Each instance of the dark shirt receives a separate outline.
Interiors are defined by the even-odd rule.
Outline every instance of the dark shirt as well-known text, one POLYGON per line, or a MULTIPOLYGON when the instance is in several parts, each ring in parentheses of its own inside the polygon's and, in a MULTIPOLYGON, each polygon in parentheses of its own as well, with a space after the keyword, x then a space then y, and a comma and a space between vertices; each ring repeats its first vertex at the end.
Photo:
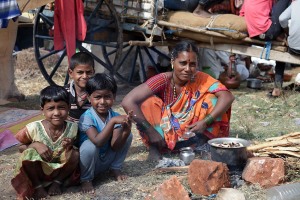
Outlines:
POLYGON ((71 121, 78 123, 79 120, 81 115, 88 109, 92 106, 91 105, 87 98, 86 98, 81 106, 79 106, 77 99, 77 95, 75 89, 75 85, 74 87, 73 80, 72 82, 64 86, 67 91, 68 91, 70 95, 69 96, 69 100, 71 108, 70 107, 69 115, 68 119, 71 121))

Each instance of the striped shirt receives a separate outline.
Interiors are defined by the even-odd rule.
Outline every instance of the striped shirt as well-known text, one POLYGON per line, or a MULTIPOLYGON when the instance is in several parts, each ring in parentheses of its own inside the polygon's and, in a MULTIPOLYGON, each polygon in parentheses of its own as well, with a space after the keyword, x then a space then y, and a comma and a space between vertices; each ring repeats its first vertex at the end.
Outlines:
POLYGON ((169 79, 166 73, 161 73, 157 75, 153 77, 152 77, 145 82, 155 95, 162 99, 162 100, 165 104, 169 104, 173 102, 174 98, 174 93, 172 89, 173 88, 171 84, 171 79, 169 79))
POLYGON ((75 122, 78 122, 80 118, 80 117, 85 111, 91 107, 91 105, 87 98, 86 98, 81 106, 78 104, 76 91, 75 90, 74 83, 72 80, 71 83, 66 85, 65 88, 69 93, 69 102, 71 107, 70 108, 68 120, 75 122))

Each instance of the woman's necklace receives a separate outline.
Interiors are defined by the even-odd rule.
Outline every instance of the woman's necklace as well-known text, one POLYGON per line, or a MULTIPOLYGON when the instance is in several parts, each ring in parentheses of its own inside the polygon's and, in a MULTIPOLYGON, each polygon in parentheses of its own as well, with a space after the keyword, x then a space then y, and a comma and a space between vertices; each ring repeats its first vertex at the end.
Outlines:
POLYGON ((60 130, 56 131, 51 131, 49 125, 48 126, 48 132, 50 136, 50 138, 54 141, 55 141, 61 136, 65 129, 65 123, 64 121, 62 128, 60 130))
POLYGON ((175 100, 177 98, 176 87, 174 79, 174 75, 172 74, 173 90, 173 100, 175 100))

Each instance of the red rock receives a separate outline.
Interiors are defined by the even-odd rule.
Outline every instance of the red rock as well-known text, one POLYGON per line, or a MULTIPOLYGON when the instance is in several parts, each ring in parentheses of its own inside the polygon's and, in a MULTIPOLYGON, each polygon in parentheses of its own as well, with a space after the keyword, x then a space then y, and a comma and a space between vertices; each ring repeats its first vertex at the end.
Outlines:
POLYGON ((193 193, 207 196, 208 195, 217 193, 221 188, 226 187, 230 187, 229 177, 227 165, 223 163, 205 160, 200 160, 197 159, 193 160, 189 167, 188 174, 188 182, 191 189, 193 193))
POLYGON ((284 180, 285 175, 284 160, 280 158, 260 157, 252 157, 254 158, 249 158, 243 172, 242 177, 244 180, 248 182, 253 184, 258 183, 261 187, 266 188, 268 188, 279 184, 283 182, 284 180))
POLYGON ((172 176, 171 178, 165 181, 161 184, 157 190, 156 190, 151 194, 146 197, 145 200, 190 200, 188 193, 184 188, 182 184, 179 181, 176 176, 172 176))

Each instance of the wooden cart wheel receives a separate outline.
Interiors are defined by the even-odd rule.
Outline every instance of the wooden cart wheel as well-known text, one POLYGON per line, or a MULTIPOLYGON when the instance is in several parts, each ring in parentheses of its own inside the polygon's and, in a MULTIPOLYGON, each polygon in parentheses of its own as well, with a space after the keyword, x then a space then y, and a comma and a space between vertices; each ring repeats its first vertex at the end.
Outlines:
MULTIPOLYGON (((157 62, 157 57, 159 56, 169 61, 170 61, 170 57, 169 57, 168 53, 162 51, 156 47, 138 46, 130 46, 128 42, 124 42, 122 50, 123 51, 122 56, 119 63, 115 69, 115 77, 122 82, 132 85, 136 85, 139 84, 147 79, 147 74, 146 70, 150 65, 153 73, 159 73, 167 69, 162 69, 161 63, 157 62), (147 62, 147 67, 146 65, 147 62)), ((103 48, 103 55, 110 55, 114 53, 114 50, 109 51, 105 48, 103 48)), ((107 62, 109 63, 109 58, 107 62)))
MULTIPOLYGON (((97 62, 107 70, 111 74, 115 74, 114 66, 118 66, 121 58, 123 42, 122 26, 118 14, 115 9, 114 6, 110 0, 101 0, 92 5, 85 7, 85 17, 87 24, 87 35, 84 41, 76 41, 77 51, 89 51, 97 62), (116 50, 113 58, 107 59, 107 52, 104 56, 94 53, 88 48, 92 45, 98 45, 105 50, 109 47, 116 50)), ((67 72, 68 62, 66 62, 67 58, 66 48, 64 47, 61 51, 54 50, 54 39, 53 35, 54 19, 54 11, 47 9, 44 6, 39 9, 35 20, 33 37, 36 59, 41 72, 49 84, 57 84, 61 85, 67 83, 69 78, 67 72), (59 81, 62 79, 60 71, 63 71, 64 81, 59 81)), ((84 2, 88 4, 89 0, 84 2)))

